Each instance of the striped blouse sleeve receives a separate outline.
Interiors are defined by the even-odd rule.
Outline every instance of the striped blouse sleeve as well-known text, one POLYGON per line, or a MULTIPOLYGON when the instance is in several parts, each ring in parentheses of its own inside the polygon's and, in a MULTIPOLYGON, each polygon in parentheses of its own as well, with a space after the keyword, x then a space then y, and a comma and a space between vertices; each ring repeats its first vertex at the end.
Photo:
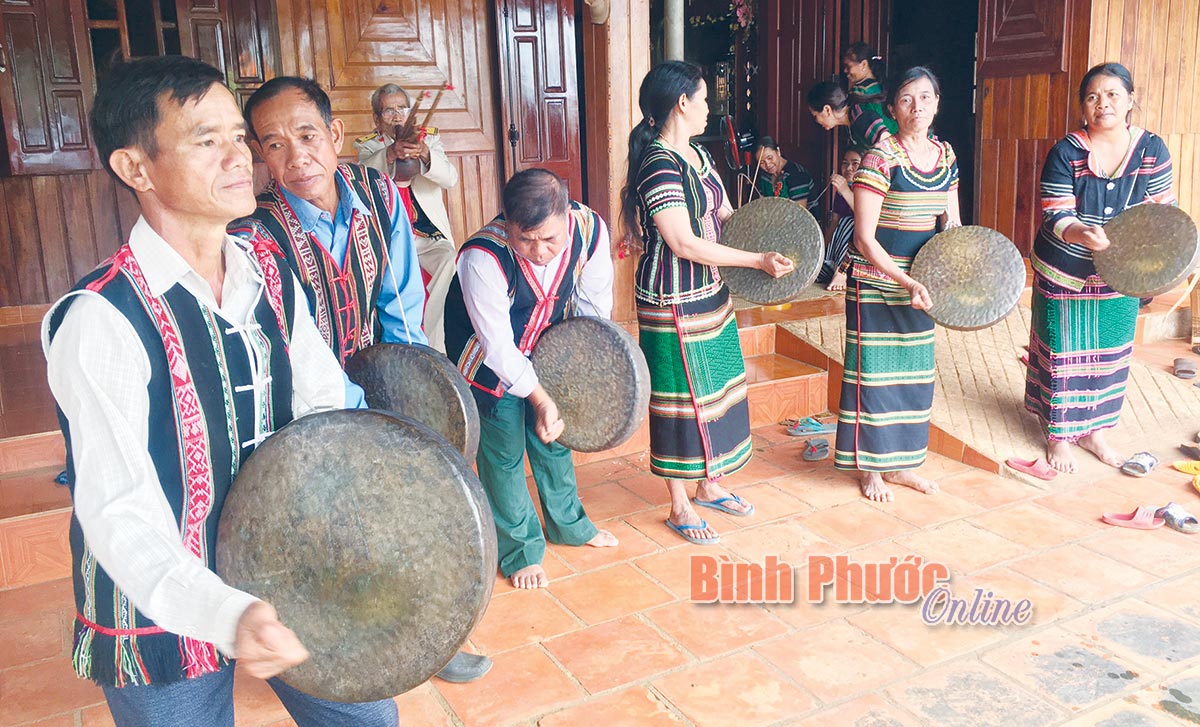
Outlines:
POLYGON ((652 150, 645 158, 640 171, 638 181, 638 193, 650 217, 666 209, 679 207, 687 209, 687 204, 681 171, 677 162, 666 152, 659 150, 652 150))
POLYGON ((1151 203, 1177 205, 1178 201, 1173 191, 1173 167, 1168 148, 1161 138, 1155 135, 1147 146, 1147 152, 1143 157, 1138 173, 1148 177, 1145 201, 1151 203))
POLYGON ((1041 177, 1040 194, 1044 228, 1055 238, 1065 242, 1062 237, 1063 231, 1078 219, 1073 170, 1065 150, 1065 144, 1061 142, 1053 147, 1046 159, 1041 177))
POLYGON ((873 148, 863 156, 859 169, 854 178, 853 189, 864 189, 885 197, 891 186, 891 164, 883 151, 877 148, 873 148))
POLYGON ((875 146, 884 138, 890 135, 888 128, 882 116, 869 108, 854 103, 851 107, 851 136, 861 141, 869 147, 875 146))
POLYGON ((949 192, 956 192, 959 187, 959 171, 956 154, 949 142, 943 142, 945 159, 950 175, 950 181, 949 192))

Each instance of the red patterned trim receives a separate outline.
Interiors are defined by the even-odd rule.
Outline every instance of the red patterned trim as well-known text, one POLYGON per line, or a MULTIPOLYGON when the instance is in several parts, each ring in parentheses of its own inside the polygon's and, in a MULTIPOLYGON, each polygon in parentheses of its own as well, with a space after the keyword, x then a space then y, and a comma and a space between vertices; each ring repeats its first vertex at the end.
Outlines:
POLYGON ((103 626, 93 622, 85 617, 81 614, 77 613, 75 618, 84 626, 102 635, 113 637, 143 636, 169 633, 159 626, 121 629, 116 629, 103 626))
MULTIPOLYGON (((125 245, 113 256, 114 266, 124 271, 138 291, 163 342, 174 393, 174 405, 182 444, 185 491, 186 499, 183 505, 183 545, 191 553, 203 561, 205 546, 204 525, 212 509, 214 484, 204 419, 199 398, 173 318, 162 300, 151 295, 141 268, 129 246, 125 245)), ((184 657, 184 667, 190 679, 218 669, 216 649, 212 644, 185 637, 181 641, 184 657)))

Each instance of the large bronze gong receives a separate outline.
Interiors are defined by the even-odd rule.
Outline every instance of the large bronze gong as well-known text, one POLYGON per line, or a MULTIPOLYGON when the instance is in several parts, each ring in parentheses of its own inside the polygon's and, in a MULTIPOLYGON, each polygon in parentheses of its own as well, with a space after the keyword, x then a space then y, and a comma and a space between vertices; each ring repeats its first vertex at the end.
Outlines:
POLYGON ((565 429, 558 441, 571 449, 582 452, 595 452, 613 448, 626 440, 636 432, 648 412, 650 389, 649 371, 644 355, 633 336, 613 322, 595 317, 575 317, 564 320, 543 331, 532 354, 532 362, 540 382, 557 405, 565 429))
POLYGON ((820 225, 809 211, 794 201, 780 198, 759 198, 741 207, 723 225, 720 242, 729 247, 757 253, 774 251, 792 259, 794 271, 777 279, 756 268, 720 267, 720 275, 732 293, 748 301, 762 305, 774 305, 790 301, 815 281, 823 263, 824 243, 820 225))
POLYGON ((463 375, 446 356, 425 345, 380 343, 359 351, 346 364, 346 371, 351 380, 363 388, 366 401, 371 408, 390 411, 411 418, 433 429, 458 449, 468 461, 474 461, 479 443, 479 417, 476 402, 463 375))
POLYGON ((430 429, 407 419, 372 410, 340 410, 313 414, 291 423, 266 440, 244 463, 225 502, 218 533, 217 571, 227 583, 268 601, 311 653, 311 659, 281 675, 285 683, 314 696, 347 703, 390 698, 422 684, 451 660, 480 619, 490 599, 497 566, 496 530, 486 496, 476 476, 458 451, 430 429))
POLYGON ((1189 273, 1195 270, 1200 259, 1196 223, 1182 210, 1171 205, 1143 204, 1124 210, 1103 226, 1111 246, 1092 254, 1097 273, 1113 289, 1127 296, 1143 298, 1166 293, 1182 283, 1189 273))
POLYGON ((944 327, 959 330, 976 330, 992 326, 1004 318, 1016 307, 1025 285, 1026 271, 1021 255, 1013 243, 1001 233, 982 226, 961 226, 944 231, 934 236, 920 249, 908 274, 928 288, 933 306, 928 312, 933 320, 944 327))

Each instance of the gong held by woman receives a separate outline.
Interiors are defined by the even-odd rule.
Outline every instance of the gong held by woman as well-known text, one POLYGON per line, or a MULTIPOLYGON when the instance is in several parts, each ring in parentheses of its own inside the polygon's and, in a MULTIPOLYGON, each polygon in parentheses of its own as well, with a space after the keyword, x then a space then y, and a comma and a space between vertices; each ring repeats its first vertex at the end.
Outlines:
POLYGON ((933 304, 927 288, 908 274, 915 255, 936 233, 940 217, 944 227, 959 227, 958 170, 952 146, 929 137, 929 130, 939 107, 940 91, 937 79, 927 68, 915 67, 905 72, 894 86, 888 104, 899 126, 896 135, 881 139, 865 154, 854 182, 855 243, 846 294, 846 344, 834 467, 856 473, 863 496, 876 501, 890 501, 893 496, 887 483, 905 485, 926 493, 937 492, 937 485, 914 472, 926 461, 934 383, 934 322, 926 312, 933 304))
MULTIPOLYGON (((1040 418, 1046 435, 1047 460, 1054 469, 1069 473, 1077 470, 1076 444, 1110 466, 1121 467, 1125 458, 1104 438, 1104 430, 1116 424, 1123 404, 1139 304, 1138 298, 1120 294, 1098 275, 1092 254, 1119 248, 1104 226, 1124 210, 1143 204, 1176 205, 1172 187, 1172 163, 1163 139, 1130 123, 1135 104, 1134 85, 1130 72, 1118 63, 1103 63, 1086 72, 1078 92, 1084 126, 1058 142, 1048 153, 1041 178, 1042 224, 1030 257, 1034 274, 1031 329, 1025 407, 1040 418)), ((1154 242, 1161 248, 1166 244, 1165 235, 1154 242)))
POLYGON ((651 384, 650 413, 651 472, 666 479, 672 510, 665 524, 690 543, 714 544, 720 536, 698 514, 694 505, 738 516, 752 515, 753 506, 721 487, 716 481, 746 465, 752 453, 744 367, 730 295, 717 266, 757 268, 777 278, 792 271, 793 262, 777 252, 752 253, 719 244, 720 226, 733 212, 711 156, 689 139, 704 132, 709 114, 706 84, 698 65, 670 60, 651 69, 640 86, 639 105, 644 118, 630 133, 627 183, 622 196, 623 221, 628 234, 640 236, 644 246, 638 262, 635 283, 640 344, 649 366, 651 384), (688 481, 696 482, 695 497, 689 502, 685 487, 688 481))

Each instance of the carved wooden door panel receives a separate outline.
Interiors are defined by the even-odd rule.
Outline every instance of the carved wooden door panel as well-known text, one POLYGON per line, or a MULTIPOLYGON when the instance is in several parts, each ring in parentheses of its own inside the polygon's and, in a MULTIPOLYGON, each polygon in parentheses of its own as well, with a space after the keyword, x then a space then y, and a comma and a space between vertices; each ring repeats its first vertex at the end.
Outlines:
POLYGON ((242 103, 273 74, 276 64, 273 39, 274 29, 270 0, 176 0, 181 54, 198 58, 222 70, 228 83, 242 103))
POLYGON ((1065 71, 1067 67, 1066 20, 1066 0, 982 0, 980 8, 980 23, 978 75, 982 77, 1017 76, 1065 71))
POLYGON ((1 0, 0 8, 0 112, 3 116, 8 171, 13 174, 59 173, 92 169, 96 163, 87 126, 87 116, 93 96, 94 82, 88 49, 82 0, 1 0))
POLYGON ((498 7, 499 48, 502 94, 502 115, 506 132, 504 160, 509 175, 527 168, 540 167, 554 171, 568 181, 572 199, 583 198, 582 150, 580 140, 578 81, 574 7, 572 0, 500 0, 498 7))

